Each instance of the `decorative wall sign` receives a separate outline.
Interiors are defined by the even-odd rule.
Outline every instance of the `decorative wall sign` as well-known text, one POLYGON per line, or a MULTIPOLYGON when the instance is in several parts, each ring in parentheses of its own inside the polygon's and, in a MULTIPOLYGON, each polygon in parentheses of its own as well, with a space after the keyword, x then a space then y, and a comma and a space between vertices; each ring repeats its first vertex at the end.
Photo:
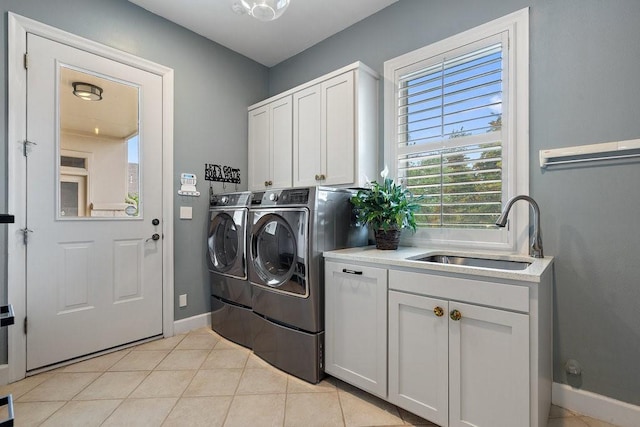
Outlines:
POLYGON ((224 166, 213 164, 205 164, 205 180, 218 182, 239 184, 241 183, 240 170, 239 168, 233 168, 229 166, 224 166))

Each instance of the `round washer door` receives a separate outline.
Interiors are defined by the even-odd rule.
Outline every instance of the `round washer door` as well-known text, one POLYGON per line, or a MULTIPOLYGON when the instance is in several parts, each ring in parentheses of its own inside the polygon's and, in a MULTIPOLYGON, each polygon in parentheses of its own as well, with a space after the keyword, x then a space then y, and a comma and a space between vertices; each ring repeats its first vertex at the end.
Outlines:
MULTIPOLYGON (((246 273, 243 260, 244 256, 244 226, 242 218, 238 221, 227 212, 213 213, 211 218, 208 239, 208 255, 209 266, 212 271, 229 275, 241 278, 246 278, 246 273)), ((233 215, 236 216, 242 213, 242 212, 233 215)))
POLYGON ((301 211, 287 213, 283 212, 278 214, 272 213, 265 214, 255 224, 251 240, 251 250, 253 267, 261 283, 277 290, 302 296, 307 296, 306 269, 306 213, 301 211))

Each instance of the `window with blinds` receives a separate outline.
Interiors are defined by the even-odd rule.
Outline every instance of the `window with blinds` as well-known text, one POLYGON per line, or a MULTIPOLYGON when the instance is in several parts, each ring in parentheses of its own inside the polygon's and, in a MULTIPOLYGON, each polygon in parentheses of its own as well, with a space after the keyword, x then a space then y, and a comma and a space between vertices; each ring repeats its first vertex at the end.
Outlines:
POLYGON ((528 194, 529 186, 529 11, 525 8, 388 60, 384 64, 384 136, 385 162, 391 176, 417 195, 422 195, 416 218, 419 227, 415 233, 403 232, 402 241, 412 246, 473 248, 528 253, 529 206, 516 206, 510 214, 508 227, 498 228, 495 223, 506 201, 518 194, 528 194))
POLYGON ((469 50, 468 46, 439 57, 431 57, 419 66, 413 65, 409 72, 397 76, 397 116, 395 120, 397 127, 397 177, 415 194, 424 196, 421 209, 416 216, 419 227, 459 228, 492 228, 502 209, 503 180, 502 159, 503 150, 502 123, 504 88, 504 42, 492 40, 490 44, 469 50))

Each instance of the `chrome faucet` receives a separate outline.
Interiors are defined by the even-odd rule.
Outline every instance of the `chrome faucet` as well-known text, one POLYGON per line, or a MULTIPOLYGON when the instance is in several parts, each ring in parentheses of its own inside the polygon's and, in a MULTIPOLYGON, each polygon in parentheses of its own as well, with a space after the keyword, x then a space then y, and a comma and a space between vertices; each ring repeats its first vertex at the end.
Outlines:
POLYGON ((544 258, 541 234, 540 219, 540 210, 538 205, 534 199, 526 195, 519 195, 511 198, 507 203, 502 213, 495 224, 499 227, 505 227, 507 222, 507 218, 511 208, 514 203, 519 200, 527 200, 531 205, 534 212, 534 224, 533 235, 531 240, 530 255, 535 258, 544 258))

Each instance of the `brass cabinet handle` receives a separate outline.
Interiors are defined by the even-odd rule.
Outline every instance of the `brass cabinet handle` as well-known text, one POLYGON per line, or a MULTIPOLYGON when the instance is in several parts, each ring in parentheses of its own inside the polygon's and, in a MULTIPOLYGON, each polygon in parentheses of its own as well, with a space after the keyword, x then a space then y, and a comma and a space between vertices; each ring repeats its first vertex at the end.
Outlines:
POLYGON ((269 184, 269 181, 264 181, 264 185, 266 188, 269 184))
POLYGON ((433 310, 434 314, 438 317, 442 317, 444 315, 444 311, 442 307, 436 306, 433 310))
POLYGON ((455 309, 450 312, 450 318, 455 321, 459 321, 462 317, 461 312, 455 309))
POLYGON ((327 177, 323 174, 321 174, 320 177, 321 180, 325 180, 326 178, 327 177))
POLYGON ((318 181, 320 180, 320 175, 316 174, 315 176, 315 180, 318 181))

